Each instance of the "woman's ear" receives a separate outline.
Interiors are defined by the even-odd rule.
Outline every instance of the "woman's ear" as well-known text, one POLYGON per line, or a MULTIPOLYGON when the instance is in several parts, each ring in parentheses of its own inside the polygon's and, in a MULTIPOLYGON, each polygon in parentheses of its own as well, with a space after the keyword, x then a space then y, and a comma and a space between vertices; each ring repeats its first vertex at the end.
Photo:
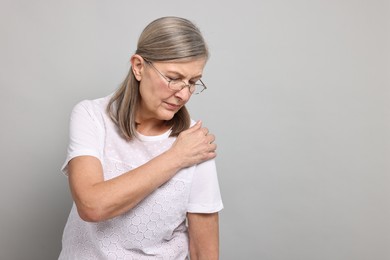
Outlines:
POLYGON ((142 77, 143 70, 144 66, 144 62, 145 62, 143 58, 139 55, 138 54, 134 54, 131 58, 130 60, 132 68, 133 73, 135 77, 138 81, 141 81, 142 77))

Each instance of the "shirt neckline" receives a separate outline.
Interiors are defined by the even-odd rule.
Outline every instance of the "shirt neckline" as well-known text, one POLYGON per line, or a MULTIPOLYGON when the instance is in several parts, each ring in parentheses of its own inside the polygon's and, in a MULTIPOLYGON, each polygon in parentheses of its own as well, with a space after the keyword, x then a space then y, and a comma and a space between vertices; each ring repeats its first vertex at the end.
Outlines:
POLYGON ((147 136, 142 134, 137 131, 137 138, 142 141, 158 141, 163 140, 169 138, 170 135, 172 131, 172 129, 170 129, 164 133, 160 135, 151 136, 147 136))

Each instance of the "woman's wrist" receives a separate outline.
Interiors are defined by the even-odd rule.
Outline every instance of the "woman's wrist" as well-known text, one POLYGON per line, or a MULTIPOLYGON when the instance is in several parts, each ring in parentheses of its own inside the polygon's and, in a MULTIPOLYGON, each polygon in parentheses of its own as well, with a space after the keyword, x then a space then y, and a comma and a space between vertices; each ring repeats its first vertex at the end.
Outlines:
POLYGON ((166 165, 172 167, 175 171, 176 172, 186 167, 184 164, 182 158, 181 160, 180 152, 173 148, 170 149, 163 153, 164 158, 165 156, 164 160, 166 163, 166 165))

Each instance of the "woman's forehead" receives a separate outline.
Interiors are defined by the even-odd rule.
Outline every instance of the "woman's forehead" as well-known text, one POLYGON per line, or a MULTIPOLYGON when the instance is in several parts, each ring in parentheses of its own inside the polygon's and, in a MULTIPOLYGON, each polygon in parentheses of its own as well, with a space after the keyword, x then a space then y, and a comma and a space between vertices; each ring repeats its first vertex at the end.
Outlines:
POLYGON ((159 65, 160 67, 165 69, 166 71, 170 71, 178 73, 202 73, 207 61, 205 58, 198 58, 196 59, 183 59, 179 60, 163 61, 154 62, 154 63, 159 65))

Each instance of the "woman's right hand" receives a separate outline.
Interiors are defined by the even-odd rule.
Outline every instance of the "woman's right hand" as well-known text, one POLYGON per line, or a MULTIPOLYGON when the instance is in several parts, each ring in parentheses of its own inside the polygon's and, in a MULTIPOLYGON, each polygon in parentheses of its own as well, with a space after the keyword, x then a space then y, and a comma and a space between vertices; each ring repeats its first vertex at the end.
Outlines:
POLYGON ((182 168, 189 167, 203 162, 212 159, 216 157, 216 151, 217 146, 214 142, 216 137, 212 134, 210 134, 208 129, 202 126, 202 124, 199 120, 197 123, 188 129, 180 133, 176 140, 171 147, 170 151, 175 153, 176 158, 178 159, 182 168))

